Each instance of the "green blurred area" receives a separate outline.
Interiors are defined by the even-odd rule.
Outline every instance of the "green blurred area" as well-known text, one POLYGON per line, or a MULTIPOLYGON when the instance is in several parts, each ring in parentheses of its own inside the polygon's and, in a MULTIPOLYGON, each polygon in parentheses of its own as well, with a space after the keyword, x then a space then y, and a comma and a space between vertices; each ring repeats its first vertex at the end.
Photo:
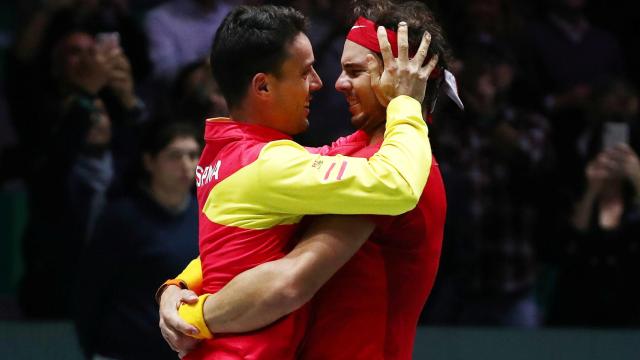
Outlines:
POLYGON ((27 217, 27 196, 25 192, 21 191, 0 191, 0 240, 0 281, 0 295, 15 295, 22 270, 21 240, 27 217))
MULTIPOLYGON (((530 360, 611 360, 640 359, 640 330, 573 330, 561 329, 525 330, 486 328, 451 328, 419 327, 413 359, 444 360, 530 360)), ((68 323, 48 323, 0 322, 0 359, 24 360, 31 359, 82 359, 81 352, 72 325, 68 323)))

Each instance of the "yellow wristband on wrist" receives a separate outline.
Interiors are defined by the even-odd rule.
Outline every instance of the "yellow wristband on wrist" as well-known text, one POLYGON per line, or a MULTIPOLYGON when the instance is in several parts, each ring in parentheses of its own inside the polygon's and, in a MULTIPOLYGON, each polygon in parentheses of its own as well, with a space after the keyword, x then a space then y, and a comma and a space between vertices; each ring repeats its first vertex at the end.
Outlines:
POLYGON ((178 310, 180 317, 188 323, 194 326, 199 330, 198 334, 191 336, 197 339, 213 339, 213 334, 209 330, 205 322, 204 317, 203 308, 206 298, 211 294, 205 294, 200 296, 199 297, 197 303, 193 304, 182 304, 178 310))

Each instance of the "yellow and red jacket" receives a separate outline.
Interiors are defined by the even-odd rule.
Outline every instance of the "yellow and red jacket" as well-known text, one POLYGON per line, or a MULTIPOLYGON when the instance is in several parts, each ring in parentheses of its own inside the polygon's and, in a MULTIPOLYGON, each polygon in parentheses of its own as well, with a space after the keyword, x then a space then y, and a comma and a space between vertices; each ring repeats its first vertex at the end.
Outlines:
MULTIPOLYGON (((368 159, 322 155, 327 149, 311 151, 295 143, 287 136, 269 128, 221 119, 207 120, 205 137, 206 143, 197 170, 198 201, 201 209, 199 222, 200 260, 193 261, 178 278, 198 293, 216 293, 236 275, 260 264, 283 257, 289 248, 291 238, 302 217, 309 214, 364 214, 397 215, 413 209, 416 205, 427 180, 432 159, 427 127, 422 119, 420 104, 409 97, 401 96, 391 101, 387 110, 387 120, 384 140, 378 152, 368 159)), ((243 334, 218 334, 188 355, 188 359, 224 358, 281 359, 293 359, 304 334, 308 310, 304 307, 261 330, 243 334)), ((192 323, 205 324, 199 319, 186 319, 192 323)))

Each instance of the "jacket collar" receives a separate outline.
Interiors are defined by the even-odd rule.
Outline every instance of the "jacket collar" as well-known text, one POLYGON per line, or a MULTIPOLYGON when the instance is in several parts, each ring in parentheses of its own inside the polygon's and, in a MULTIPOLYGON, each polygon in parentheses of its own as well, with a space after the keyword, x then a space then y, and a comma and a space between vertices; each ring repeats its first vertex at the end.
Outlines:
POLYGON ((262 142, 266 142, 285 139, 289 140, 293 139, 288 135, 274 129, 258 125, 250 124, 234 121, 229 118, 212 118, 206 120, 205 135, 205 141, 210 142, 215 142, 224 141, 226 142, 242 140, 253 140, 262 142))

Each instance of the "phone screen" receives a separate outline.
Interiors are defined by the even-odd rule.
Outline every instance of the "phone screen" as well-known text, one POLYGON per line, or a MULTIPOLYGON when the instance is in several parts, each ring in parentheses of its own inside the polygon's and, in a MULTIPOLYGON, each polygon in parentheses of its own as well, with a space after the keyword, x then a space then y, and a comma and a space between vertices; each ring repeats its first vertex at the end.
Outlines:
POLYGON ((602 138, 602 148, 607 149, 612 147, 618 144, 628 144, 629 140, 629 126, 627 123, 609 122, 604 123, 602 138))
POLYGON ((100 46, 104 46, 108 48, 113 48, 119 46, 120 42, 120 34, 117 32, 106 32, 102 33, 98 33, 96 36, 96 41, 100 46))

